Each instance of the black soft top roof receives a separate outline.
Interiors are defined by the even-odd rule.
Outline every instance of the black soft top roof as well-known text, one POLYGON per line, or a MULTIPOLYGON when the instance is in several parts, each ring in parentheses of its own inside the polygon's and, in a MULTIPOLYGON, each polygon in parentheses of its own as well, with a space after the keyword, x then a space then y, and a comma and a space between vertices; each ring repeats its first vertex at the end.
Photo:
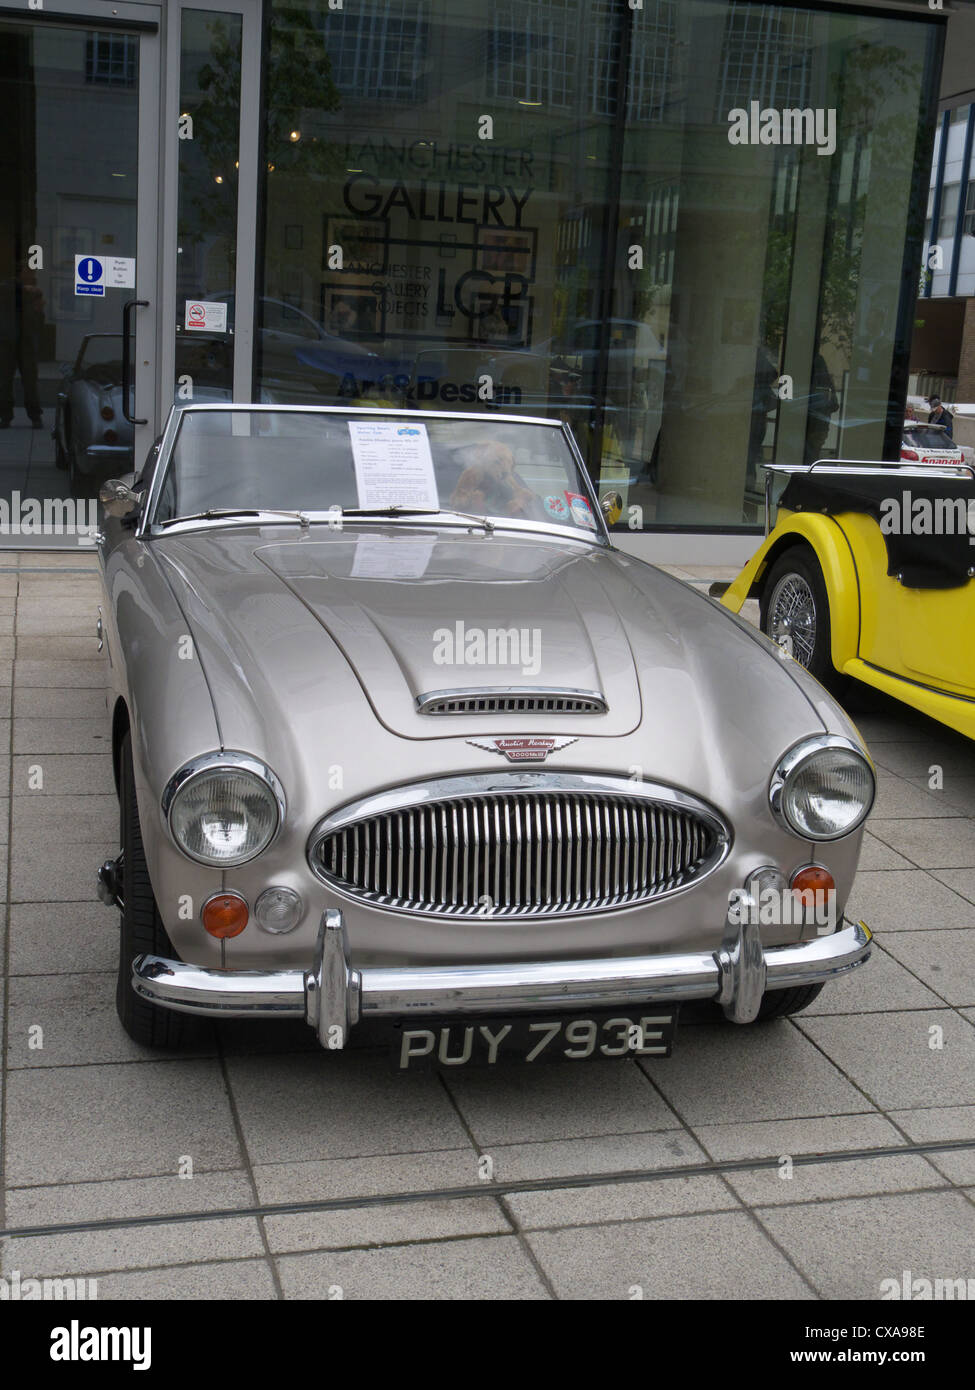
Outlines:
POLYGON ((887 551, 887 573, 909 588, 936 589, 959 587, 969 582, 975 563, 975 526, 971 538, 964 520, 975 517, 975 476, 928 475, 892 467, 889 472, 871 471, 820 472, 808 471, 792 473, 778 504, 792 511, 814 511, 831 515, 854 511, 872 516, 882 528, 887 551))

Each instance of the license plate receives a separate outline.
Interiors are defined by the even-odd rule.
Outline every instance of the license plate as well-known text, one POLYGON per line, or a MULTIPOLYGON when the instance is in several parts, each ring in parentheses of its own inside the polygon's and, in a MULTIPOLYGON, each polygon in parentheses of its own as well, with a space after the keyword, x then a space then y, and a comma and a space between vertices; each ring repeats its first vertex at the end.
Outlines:
POLYGON ((677 1008, 656 1009, 651 1007, 625 1014, 607 1011, 560 1017, 523 1015, 499 1019, 421 1019, 397 1026, 389 1055, 396 1070, 414 1070, 426 1067, 490 1066, 513 1059, 527 1064, 650 1056, 670 1056, 677 1019, 677 1008))

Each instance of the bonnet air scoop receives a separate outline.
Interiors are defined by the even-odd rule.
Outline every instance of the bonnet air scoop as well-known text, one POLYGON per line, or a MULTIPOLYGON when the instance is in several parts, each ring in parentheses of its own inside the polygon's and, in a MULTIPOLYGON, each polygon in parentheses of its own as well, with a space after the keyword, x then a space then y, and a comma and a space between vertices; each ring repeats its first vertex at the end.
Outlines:
POLYGON ((475 687, 434 690, 416 696, 417 712, 427 715, 468 715, 510 713, 602 714, 608 713, 608 704, 604 695, 598 691, 569 688, 541 687, 475 687))

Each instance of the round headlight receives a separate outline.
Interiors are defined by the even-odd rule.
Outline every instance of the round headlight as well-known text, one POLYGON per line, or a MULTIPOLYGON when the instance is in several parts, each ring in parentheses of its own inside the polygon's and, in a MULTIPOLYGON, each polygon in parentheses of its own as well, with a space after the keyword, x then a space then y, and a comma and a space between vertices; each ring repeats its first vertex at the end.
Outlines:
POLYGON ((848 741, 837 736, 823 736, 804 741, 783 758, 773 774, 769 792, 772 809, 777 818, 796 834, 812 840, 833 840, 850 833, 862 824, 871 809, 875 794, 875 778, 868 758, 848 741))
POLYGON ((241 865, 261 853, 273 839, 283 819, 283 797, 274 775, 255 759, 236 754, 215 754, 187 765, 171 780, 163 799, 163 807, 172 835, 180 849, 196 862, 217 867, 241 865))

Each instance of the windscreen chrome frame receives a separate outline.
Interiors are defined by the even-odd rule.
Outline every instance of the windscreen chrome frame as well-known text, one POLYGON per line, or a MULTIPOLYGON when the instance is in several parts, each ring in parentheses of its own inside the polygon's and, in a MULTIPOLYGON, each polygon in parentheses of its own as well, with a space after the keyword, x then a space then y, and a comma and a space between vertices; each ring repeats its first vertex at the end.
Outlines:
MULTIPOLYGON (((412 411, 356 408, 354 416, 396 419, 464 421, 541 426, 558 431, 569 446, 595 521, 595 529, 591 532, 580 528, 516 518, 490 517, 496 530, 552 535, 612 548, 612 541, 596 492, 573 434, 564 422, 543 417, 439 411, 412 411)), ((141 513, 135 533, 139 539, 150 540, 162 534, 172 534, 178 524, 175 519, 165 533, 154 530, 156 510, 184 417, 194 413, 292 413, 310 415, 350 415, 349 406, 311 406, 303 405, 207 403, 172 406, 163 432, 159 461, 154 471, 148 499, 141 513)), ((467 530, 473 523, 444 515, 431 514, 429 519, 423 516, 396 518, 346 518, 350 525, 366 520, 371 524, 430 527, 443 525, 453 529, 467 530)), ((312 523, 334 524, 335 510, 305 510, 312 523)), ((229 523, 216 520, 186 523, 196 529, 216 528, 229 523)), ((249 525, 274 525, 274 519, 250 518, 249 525)), ((249 523, 247 518, 232 518, 229 524, 238 526, 249 523)))

